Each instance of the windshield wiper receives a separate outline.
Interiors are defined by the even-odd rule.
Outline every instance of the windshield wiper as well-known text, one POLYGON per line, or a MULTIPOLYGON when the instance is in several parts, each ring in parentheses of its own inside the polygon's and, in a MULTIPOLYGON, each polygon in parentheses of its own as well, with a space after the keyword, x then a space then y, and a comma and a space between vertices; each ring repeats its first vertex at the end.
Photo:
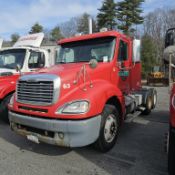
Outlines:
POLYGON ((56 62, 56 64, 66 64, 68 62, 61 61, 60 62, 56 62))
POLYGON ((78 63, 76 62, 57 62, 57 64, 67 64, 74 63, 78 63))
POLYGON ((74 63, 85 62, 89 62, 89 60, 85 61, 86 60, 79 60, 74 63))

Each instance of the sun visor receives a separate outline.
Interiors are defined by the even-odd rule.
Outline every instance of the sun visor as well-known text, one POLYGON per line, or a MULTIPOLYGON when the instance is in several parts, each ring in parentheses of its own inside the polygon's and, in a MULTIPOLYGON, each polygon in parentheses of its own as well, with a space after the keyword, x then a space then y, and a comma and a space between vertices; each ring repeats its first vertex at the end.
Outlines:
POLYGON ((13 47, 29 46, 34 47, 40 47, 42 42, 44 38, 44 33, 34 33, 36 34, 31 34, 24 36, 20 37, 16 43, 15 43, 13 47))

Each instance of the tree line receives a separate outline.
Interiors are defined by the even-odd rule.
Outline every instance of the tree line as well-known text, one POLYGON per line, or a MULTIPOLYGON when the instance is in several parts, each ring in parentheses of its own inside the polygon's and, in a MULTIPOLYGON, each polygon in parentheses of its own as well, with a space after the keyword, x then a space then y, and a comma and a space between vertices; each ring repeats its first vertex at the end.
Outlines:
MULTIPOLYGON (((86 13, 85 13, 78 17, 74 17, 68 21, 64 23, 58 25, 49 31, 45 31, 44 27, 40 24, 38 22, 33 25, 28 33, 32 33, 45 32, 47 37, 51 40, 57 40, 65 37, 69 37, 76 34, 77 33, 84 33, 84 34, 88 33, 88 18, 91 17, 92 19, 93 28, 93 32, 99 31, 99 29, 104 28, 106 28, 110 30, 118 29, 122 31, 126 34, 128 35, 134 32, 136 30, 133 28, 135 24, 136 25, 143 23, 143 18, 141 15, 142 12, 141 5, 144 1, 145 0, 124 0, 117 3, 113 0, 103 0, 101 8, 98 9, 98 13, 96 17, 92 18, 90 14, 86 13)), ((14 42, 19 38, 19 33, 15 33, 11 35, 11 41, 14 42)))

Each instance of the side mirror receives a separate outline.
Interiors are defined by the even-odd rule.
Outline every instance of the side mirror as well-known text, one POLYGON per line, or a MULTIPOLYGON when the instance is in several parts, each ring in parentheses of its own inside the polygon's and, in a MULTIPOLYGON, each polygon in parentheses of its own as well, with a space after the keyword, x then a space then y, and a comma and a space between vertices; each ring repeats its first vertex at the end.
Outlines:
POLYGON ((22 74, 21 71, 21 67, 18 63, 16 66, 16 71, 20 73, 20 76, 22 74))
POLYGON ((98 63, 96 59, 91 59, 89 62, 89 67, 93 69, 95 69, 97 67, 98 63))

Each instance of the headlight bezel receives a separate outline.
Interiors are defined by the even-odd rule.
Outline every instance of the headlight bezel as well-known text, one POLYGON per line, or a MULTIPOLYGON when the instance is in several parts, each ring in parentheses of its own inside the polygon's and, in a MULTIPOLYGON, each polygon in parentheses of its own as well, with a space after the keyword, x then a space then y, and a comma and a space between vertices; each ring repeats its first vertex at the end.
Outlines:
POLYGON ((71 101, 58 108, 55 113, 57 114, 66 115, 73 115, 84 114, 88 112, 90 108, 90 102, 87 100, 74 100, 76 101, 71 101), (71 108, 71 106, 78 104, 76 105, 80 104, 79 105, 82 103, 85 103, 86 105, 86 110, 82 111, 78 111, 74 112, 76 111, 72 112, 74 111, 66 112, 64 111, 69 109, 66 108, 71 108))

